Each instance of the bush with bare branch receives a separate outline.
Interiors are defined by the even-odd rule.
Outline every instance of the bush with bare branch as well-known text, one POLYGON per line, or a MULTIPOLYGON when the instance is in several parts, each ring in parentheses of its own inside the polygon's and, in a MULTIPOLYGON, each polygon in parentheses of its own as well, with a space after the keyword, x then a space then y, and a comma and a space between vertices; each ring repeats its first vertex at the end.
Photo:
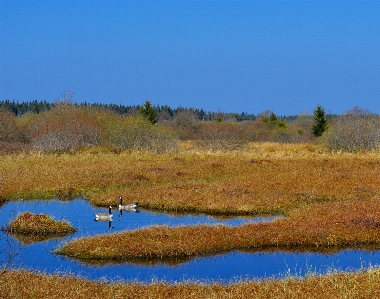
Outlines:
POLYGON ((213 122, 214 123, 204 123, 200 124, 198 133, 197 134, 197 143, 199 147, 209 150, 214 151, 220 151, 224 152, 243 149, 247 142, 248 141, 244 138, 244 134, 240 127, 238 123, 221 122, 217 123, 213 122))
POLYGON ((69 151, 81 146, 99 145, 101 133, 101 128, 88 109, 67 104, 60 104, 51 110, 40 114, 33 118, 29 127, 29 136, 33 147, 38 150, 45 151, 69 151))
POLYGON ((343 150, 353 152, 372 150, 378 150, 380 146, 380 117, 369 112, 361 113, 357 113, 365 110, 358 109, 350 110, 339 118, 329 131, 325 138, 326 145, 331 149, 336 150, 343 150))
POLYGON ((184 110, 176 115, 171 123, 173 127, 177 133, 180 139, 184 140, 193 139, 194 139, 198 128, 198 124, 199 120, 198 121, 197 117, 193 111, 188 110, 184 110))

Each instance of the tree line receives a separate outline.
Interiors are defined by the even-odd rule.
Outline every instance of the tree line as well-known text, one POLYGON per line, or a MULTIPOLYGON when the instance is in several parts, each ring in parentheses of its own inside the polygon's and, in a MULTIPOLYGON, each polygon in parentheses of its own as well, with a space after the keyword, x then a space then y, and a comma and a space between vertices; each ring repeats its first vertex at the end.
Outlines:
MULTIPOLYGON (((151 107, 156 111, 157 114, 167 118, 173 118, 180 113, 184 111, 190 111, 198 120, 205 121, 212 121, 220 117, 224 119, 230 119, 238 121, 255 120, 257 115, 246 113, 248 112, 237 113, 211 112, 212 111, 206 112, 205 110, 196 108, 186 108, 182 107, 172 108, 167 105, 156 105, 151 107)), ((2 100, 4 101, 0 101, 0 108, 5 108, 12 112, 17 116, 21 116, 27 113, 40 113, 50 110, 62 101, 58 100, 52 103, 45 101, 37 101, 37 100, 19 103, 18 101, 2 100)), ((142 105, 131 105, 91 103, 86 102, 77 104, 70 101, 69 99, 70 104, 77 106, 84 107, 103 108, 122 115, 132 115, 139 111, 142 105)))
POLYGON ((186 109, 181 107, 174 109, 167 106, 154 106, 148 99, 144 104, 136 106, 126 106, 107 104, 74 104, 70 95, 52 103, 35 101, 21 104, 9 101, 0 101, 0 152, 11 152, 23 150, 36 150, 46 152, 58 152, 71 151, 84 147, 101 146, 117 150, 133 149, 161 152, 178 150, 178 140, 191 140, 198 148, 214 151, 227 151, 244 149, 249 142, 281 142, 285 143, 318 142, 333 150, 361 151, 366 150, 378 150, 380 143, 380 117, 356 106, 342 115, 328 115, 319 104, 312 114, 302 114, 292 117, 282 117, 269 110, 257 115, 210 112, 206 113, 201 109, 186 109))

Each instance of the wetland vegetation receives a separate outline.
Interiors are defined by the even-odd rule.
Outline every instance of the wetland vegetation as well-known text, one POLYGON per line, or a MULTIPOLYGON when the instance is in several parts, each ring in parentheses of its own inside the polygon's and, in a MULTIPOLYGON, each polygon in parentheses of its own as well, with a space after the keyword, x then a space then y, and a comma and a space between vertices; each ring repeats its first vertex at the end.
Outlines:
POLYGON ((159 282, 154 282, 148 285, 136 283, 127 284, 115 282, 111 283, 86 281, 82 279, 63 275, 45 275, 41 273, 33 273, 21 270, 6 272, 0 279, 0 285, 4 299, 13 298, 71 298, 75 299, 86 298, 150 298, 154 299, 179 298, 274 298, 288 299, 305 298, 325 299, 336 298, 350 298, 354 299, 367 298, 378 298, 380 294, 380 269, 369 269, 355 273, 331 273, 325 276, 311 275, 303 279, 295 277, 288 277, 280 280, 244 281, 226 286, 216 283, 206 285, 188 282, 183 282, 175 284, 170 284, 159 282))
POLYGON ((75 232, 77 230, 65 221, 57 221, 45 214, 36 214, 29 212, 25 212, 18 215, 5 229, 9 233, 15 236, 20 242, 27 244, 38 241, 42 241, 50 238, 59 237, 75 232))
MULTIPOLYGON (((247 123, 218 121, 207 123, 172 122, 171 127, 160 124, 153 125, 138 117, 126 117, 64 104, 42 114, 25 116, 8 121, 19 134, 16 138, 2 133, 1 152, 0 201, 5 202, 10 200, 40 198, 70 200, 78 196, 85 198, 95 206, 104 207, 118 204, 118 196, 122 195, 125 202, 138 202, 142 208, 161 211, 202 213, 214 215, 284 215, 272 223, 253 223, 235 227, 201 225, 177 227, 157 226, 79 239, 68 243, 58 249, 58 253, 81 259, 157 261, 207 255, 239 249, 246 250, 290 250, 333 251, 342 248, 357 248, 380 245, 380 158, 376 136, 371 134, 378 125, 379 117, 366 114, 347 115, 329 126, 329 132, 317 139, 303 132, 311 126, 309 121, 288 124, 272 115, 247 123), (351 133, 365 131, 370 141, 352 137, 351 133), (288 143, 296 140, 308 143, 288 143), (72 122, 65 121, 69 115, 72 122), (267 140, 284 142, 263 142, 267 140)), ((192 284, 169 285, 162 283, 148 285, 130 284, 102 284, 71 277, 50 276, 22 271, 6 271, 1 276, 1 287, 14 297, 32 298, 36 291, 32 283, 24 284, 21 289, 15 287, 20 280, 41 281, 41 297, 47 297, 50 291, 47 285, 56 284, 63 297, 82 298, 88 291, 101 289, 105 297, 130 296, 141 292, 143 297, 164 298, 202 297, 253 296, 277 298, 331 298, 343 293, 349 298, 359 298, 367 294, 378 294, 379 272, 376 268, 357 273, 333 274, 322 277, 311 276, 301 280, 289 278, 279 281, 243 282, 229 286, 192 284), (76 287, 77 295, 71 295, 76 287), (86 292, 77 288, 86 287, 86 292)), ((11 119, 9 113, 2 113, 11 119)))
POLYGON ((43 214, 36 214, 28 212, 23 213, 18 215, 15 220, 10 223, 6 229, 8 232, 16 234, 33 235, 57 235, 71 233, 77 231, 70 224, 64 221, 56 221, 47 215, 43 214))

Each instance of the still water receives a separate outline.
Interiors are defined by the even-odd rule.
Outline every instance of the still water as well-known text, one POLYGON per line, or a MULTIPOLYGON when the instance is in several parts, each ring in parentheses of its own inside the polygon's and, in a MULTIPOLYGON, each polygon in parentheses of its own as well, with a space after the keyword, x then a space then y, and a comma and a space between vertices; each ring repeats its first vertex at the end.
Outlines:
POLYGON ((66 220, 79 231, 66 237, 27 244, 23 243, 15 238, 0 232, 0 260, 6 259, 9 252, 19 252, 11 267, 43 271, 47 273, 62 273, 71 274, 90 279, 120 280, 146 282, 159 281, 163 280, 169 282, 188 280, 202 282, 218 281, 225 283, 247 279, 253 279, 269 277, 280 277, 287 274, 302 276, 310 272, 325 273, 331 269, 337 269, 342 271, 359 269, 363 267, 380 265, 380 251, 360 250, 343 250, 334 254, 283 252, 268 252, 250 253, 237 251, 208 257, 198 257, 175 265, 159 264, 154 265, 130 263, 103 265, 91 265, 54 254, 54 250, 73 238, 77 238, 100 234, 106 234, 136 229, 153 225, 167 225, 171 226, 205 224, 222 224, 230 226, 237 226, 252 222, 275 221, 277 217, 263 217, 247 218, 239 217, 222 219, 204 215, 176 215, 165 213, 158 213, 142 210, 138 212, 125 212, 121 216, 118 210, 113 211, 114 218, 113 222, 94 222, 94 213, 99 212, 107 212, 107 209, 97 208, 92 207, 87 201, 78 199, 70 202, 63 202, 55 200, 47 201, 20 201, 7 203, 0 210, 0 227, 3 228, 19 214, 26 211, 48 214, 56 220, 66 220))

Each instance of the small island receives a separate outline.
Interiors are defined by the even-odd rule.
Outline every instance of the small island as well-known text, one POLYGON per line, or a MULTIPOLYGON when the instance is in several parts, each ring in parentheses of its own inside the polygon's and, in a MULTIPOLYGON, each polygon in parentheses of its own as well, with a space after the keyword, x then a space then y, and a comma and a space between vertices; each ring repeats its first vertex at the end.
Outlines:
POLYGON ((15 220, 10 223, 6 229, 9 233, 17 235, 21 235, 51 237, 62 236, 71 233, 76 232, 76 229, 68 223, 64 221, 57 221, 45 214, 36 214, 29 212, 25 212, 18 215, 15 220))

